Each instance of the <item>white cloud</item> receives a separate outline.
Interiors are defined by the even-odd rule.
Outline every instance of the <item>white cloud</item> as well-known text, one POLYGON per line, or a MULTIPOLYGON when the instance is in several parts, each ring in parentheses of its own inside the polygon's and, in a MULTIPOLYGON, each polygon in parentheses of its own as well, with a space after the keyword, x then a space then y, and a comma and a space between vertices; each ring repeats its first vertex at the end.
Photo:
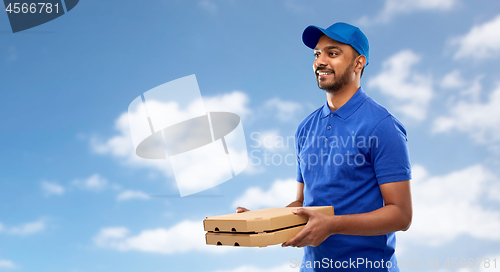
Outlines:
POLYGON ((4 260, 0 260, 0 269, 12 269, 17 267, 12 261, 3 259, 4 260))
POLYGON ((244 120, 248 115, 252 113, 251 109, 248 106, 249 100, 250 100, 247 94, 241 91, 233 91, 233 92, 215 96, 211 97, 203 97, 203 101, 207 111, 223 111, 235 113, 239 115, 244 120))
POLYGON ((270 188, 265 192, 264 189, 257 187, 252 187, 248 189, 239 197, 232 203, 232 209, 241 206, 252 210, 255 209, 275 207, 283 207, 289 204, 295 200, 297 189, 297 183, 294 179, 290 179, 284 180, 276 179, 273 183, 270 188))
POLYGON ((444 76, 440 84, 442 88, 453 89, 460 88, 464 86, 466 84, 459 70, 454 70, 444 76))
POLYGON ((479 143, 488 143, 500 141, 500 116, 500 83, 497 87, 489 96, 488 101, 483 103, 476 98, 479 96, 480 86, 476 83, 468 90, 469 96, 455 103, 449 108, 449 112, 445 116, 441 116, 435 119, 433 126, 433 132, 437 133, 457 130, 468 134, 479 143))
POLYGON ((483 77, 482 75, 478 75, 473 82, 469 84, 468 88, 463 89, 460 93, 461 98, 469 101, 470 102, 475 102, 475 103, 479 102, 480 96, 481 93, 483 88, 482 87, 481 81, 483 77))
POLYGON ((459 2, 455 0, 386 0, 383 11, 384 15, 393 15, 402 12, 408 12, 422 10, 449 10, 455 6, 459 2))
POLYGON ((454 38, 449 42, 454 45, 458 45, 458 49, 454 55, 455 59, 465 59, 474 60, 483 59, 500 56, 500 15, 492 20, 480 25, 476 25, 466 34, 463 36, 454 38))
POLYGON ((478 164, 443 176, 430 176, 424 167, 417 165, 413 167, 412 194, 414 215, 412 224, 408 232, 398 234, 398 239, 404 244, 409 242, 433 246, 440 246, 450 242, 461 235, 468 235, 478 239, 500 241, 500 211, 484 207, 480 201, 485 198, 495 201, 487 192, 492 188, 499 187, 497 178, 483 166, 478 164))
POLYGON ((46 227, 45 223, 42 219, 37 221, 23 224, 23 225, 7 228, 5 228, 5 232, 10 234, 15 235, 25 236, 30 235, 44 231, 46 227))
MULTIPOLYGON (((171 177, 173 174, 170 166, 168 160, 150 159, 145 159, 141 158, 136 155, 130 133, 128 112, 123 112, 115 121, 115 128, 118 133, 106 140, 99 139, 98 137, 92 137, 90 143, 92 151, 104 155, 109 155, 117 159, 124 165, 148 169, 161 173, 166 177, 171 177)), ((210 97, 204 97, 203 102, 207 111, 224 111, 236 113, 243 119, 249 115, 251 111, 248 107, 249 98, 246 94, 240 91, 233 91, 233 92, 221 95, 210 97)), ((165 110, 178 117, 182 115, 174 108, 170 108, 165 110)), ((194 108, 199 108, 200 101, 195 101, 192 105, 188 106, 189 109, 194 108)))
POLYGON ((108 186, 108 182, 106 178, 102 177, 98 174, 93 174, 93 175, 85 179, 77 179, 72 181, 72 184, 80 188, 85 190, 96 191, 101 191, 107 187, 108 186))
POLYGON ((43 181, 41 185, 45 195, 47 196, 54 195, 63 195, 65 192, 65 188, 60 185, 56 183, 51 182, 43 181))
POLYGON ((458 0, 386 0, 383 8, 379 14, 373 19, 365 16, 360 20, 360 24, 365 25, 372 23, 388 23, 391 19, 397 15, 406 14, 418 11, 445 11, 450 10, 458 4, 458 0))
POLYGON ((201 7, 208 12, 212 14, 218 13, 217 12, 218 8, 216 4, 212 1, 208 0, 202 0, 198 2, 200 7, 201 7))
POLYGON ((136 199, 142 200, 146 200, 150 198, 146 193, 139 191, 129 190, 128 190, 121 192, 117 197, 117 201, 124 201, 136 199))
POLYGON ((292 101, 286 101, 282 100, 279 98, 273 98, 265 102, 265 106, 276 111, 276 117, 283 122, 293 120, 296 116, 297 113, 301 113, 303 109, 302 105, 296 102, 292 101))
POLYGON ((168 229, 160 228, 141 231, 138 235, 134 236, 129 235, 129 230, 123 227, 103 228, 94 238, 94 242, 97 246, 102 247, 109 248, 121 251, 138 251, 163 254, 172 254, 189 252, 193 251, 214 253, 223 252, 231 248, 229 247, 219 247, 206 245, 205 234, 202 224, 198 221, 183 221, 168 229))
POLYGON ((128 235, 129 231, 127 228, 121 227, 111 227, 109 228, 103 228, 95 238, 94 236, 94 241, 98 246, 107 247, 118 247, 111 241, 115 239, 120 239, 124 238, 128 235))
POLYGON ((137 156, 135 152, 130 132, 128 112, 124 112, 119 116, 115 122, 115 127, 119 134, 113 136, 106 140, 103 140, 95 136, 91 137, 90 142, 91 149, 92 151, 102 155, 109 155, 118 159, 121 164, 134 167, 151 169, 162 174, 167 177, 171 176, 171 172, 166 161, 162 160, 144 159, 137 156))
POLYGON ((390 97, 393 101, 393 107, 399 112, 420 122, 426 118, 428 105, 433 96, 432 80, 431 76, 421 74, 413 66, 420 62, 421 57, 410 50, 404 50, 397 53, 384 62, 382 68, 382 72, 369 80, 368 85, 379 89, 384 94, 390 97))
POLYGON ((293 269, 291 265, 292 264, 284 264, 282 265, 270 268, 259 268, 252 266, 241 266, 237 268, 229 270, 218 270, 214 272, 274 272, 293 271, 297 271, 297 269, 293 269))
POLYGON ((484 77, 483 75, 477 75, 473 81, 469 81, 464 79, 460 70, 453 70, 453 71, 445 75, 441 81, 440 85, 442 89, 446 89, 450 92, 446 93, 448 106, 450 108, 454 108, 458 102, 462 100, 475 103, 479 102, 481 91, 482 93, 482 86, 481 82, 484 77))

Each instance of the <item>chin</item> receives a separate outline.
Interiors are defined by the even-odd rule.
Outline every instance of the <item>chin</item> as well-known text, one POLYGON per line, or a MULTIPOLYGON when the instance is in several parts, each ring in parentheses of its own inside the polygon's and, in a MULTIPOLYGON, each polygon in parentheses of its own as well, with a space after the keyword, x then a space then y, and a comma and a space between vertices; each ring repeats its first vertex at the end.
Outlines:
POLYGON ((336 84, 320 84, 318 81, 318 87, 323 90, 327 93, 335 93, 341 89, 342 85, 336 84))
POLYGON ((330 85, 332 84, 329 84, 323 81, 317 80, 318 87, 320 88, 324 88, 329 86, 330 85))
POLYGON ((318 87, 323 90, 327 90, 332 88, 335 85, 333 84, 327 84, 318 82, 318 87))

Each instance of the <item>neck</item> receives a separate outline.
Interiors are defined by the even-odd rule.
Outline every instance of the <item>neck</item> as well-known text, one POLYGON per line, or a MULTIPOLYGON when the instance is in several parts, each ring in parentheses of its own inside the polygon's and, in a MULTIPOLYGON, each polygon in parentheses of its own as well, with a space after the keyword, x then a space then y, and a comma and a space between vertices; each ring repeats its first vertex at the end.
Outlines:
POLYGON ((341 107, 350 100, 350 99, 356 92, 360 87, 360 85, 358 81, 357 84, 352 84, 346 85, 341 89, 333 93, 326 93, 327 95, 327 100, 329 107, 332 111, 335 111, 341 107))

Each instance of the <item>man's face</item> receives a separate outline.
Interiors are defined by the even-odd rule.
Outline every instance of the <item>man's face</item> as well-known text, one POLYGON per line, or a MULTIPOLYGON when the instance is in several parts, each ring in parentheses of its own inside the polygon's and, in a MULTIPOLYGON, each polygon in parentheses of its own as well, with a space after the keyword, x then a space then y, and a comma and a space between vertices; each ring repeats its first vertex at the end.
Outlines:
POLYGON ((319 88, 329 93, 335 93, 354 79, 353 66, 354 66, 355 54, 354 50, 351 46, 336 41, 323 34, 320 38, 314 51, 315 60, 313 65, 313 69, 318 83, 319 88))

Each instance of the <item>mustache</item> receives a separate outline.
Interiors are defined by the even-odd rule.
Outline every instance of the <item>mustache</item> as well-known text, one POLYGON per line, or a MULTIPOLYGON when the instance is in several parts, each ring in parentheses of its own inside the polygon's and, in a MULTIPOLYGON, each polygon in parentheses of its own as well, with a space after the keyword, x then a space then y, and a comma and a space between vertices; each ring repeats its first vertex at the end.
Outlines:
POLYGON ((317 69, 316 67, 315 73, 317 74, 318 71, 329 71, 333 73, 334 75, 335 73, 336 72, 332 69, 328 69, 324 67, 318 67, 317 69))

